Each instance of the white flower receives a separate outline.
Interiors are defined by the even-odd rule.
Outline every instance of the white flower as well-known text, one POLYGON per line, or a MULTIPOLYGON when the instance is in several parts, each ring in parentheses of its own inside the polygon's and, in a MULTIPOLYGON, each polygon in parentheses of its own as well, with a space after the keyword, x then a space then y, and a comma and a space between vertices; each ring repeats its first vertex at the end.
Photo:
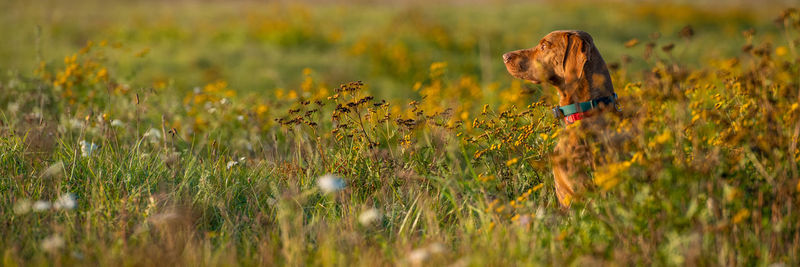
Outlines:
POLYGON ((161 131, 155 128, 150 128, 146 133, 145 131, 144 137, 150 138, 149 139, 151 143, 155 143, 162 139, 162 135, 161 131))
POLYGON ((227 162, 227 169, 230 169, 235 166, 239 164, 239 162, 235 161, 231 161, 227 162))
POLYGON ((119 119, 115 119, 111 121, 110 125, 113 127, 124 127, 125 124, 120 120, 119 119))
POLYGON ((226 98, 222 98, 220 101, 220 104, 225 105, 231 102, 226 98))
POLYGON ((26 214, 26 213, 30 212, 32 204, 30 200, 26 199, 21 199, 15 204, 14 208, 14 212, 17 214, 26 214))
POLYGON ((60 161, 53 164, 46 169, 42 172, 42 177, 45 177, 50 178, 59 176, 63 174, 64 167, 63 162, 60 161))
POLYGON ((242 115, 238 115, 237 118, 238 121, 243 121, 244 120, 244 116, 242 115))
POLYGON ((443 244, 437 242, 430 244, 428 247, 429 252, 432 254, 439 254, 445 252, 446 248, 443 244))
POLYGON ((149 217, 148 220, 150 223, 158 225, 161 224, 161 225, 172 222, 180 218, 179 214, 173 211, 169 211, 161 213, 155 214, 149 217))
POLYGON ((521 215, 517 220, 517 224, 520 226, 527 226, 532 222, 532 218, 530 215, 526 214, 525 215, 521 215))
POLYGON ((358 218, 359 223, 365 226, 368 226, 372 224, 381 219, 382 215, 379 210, 378 210, 374 208, 371 208, 361 213, 358 218))
POLYGON ((83 157, 89 157, 93 154, 95 150, 97 150, 99 146, 93 143, 82 140, 82 141, 79 142, 81 149, 81 153, 83 157))
POLYGON ((48 210, 51 208, 51 204, 49 201, 39 200, 35 202, 32 207, 35 212, 40 212, 48 210))
POLYGON ((428 259, 430 255, 427 249, 423 248, 420 248, 413 250, 408 254, 407 258, 410 263, 414 265, 421 265, 424 261, 428 259))
POLYGON ((72 129, 78 129, 82 128, 84 124, 83 123, 82 121, 74 118, 67 120, 67 128, 72 129))
POLYGON ((7 110, 12 114, 18 112, 20 105, 18 102, 8 103, 7 110))
POLYGON ((544 219, 545 215, 545 211, 543 207, 538 207, 535 213, 535 217, 537 220, 541 220, 544 219))
POLYGON ((54 234, 42 240, 41 245, 42 249, 46 251, 51 253, 55 253, 64 246, 65 242, 63 238, 59 235, 58 234, 54 234))
POLYGON ((76 201, 74 196, 70 193, 65 193, 67 194, 63 194, 53 203, 53 207, 56 209, 61 209, 70 210, 76 207, 76 201))
POLYGON ((321 191, 325 193, 332 193, 344 189, 346 185, 345 181, 340 177, 333 174, 326 174, 318 179, 317 184, 321 191))

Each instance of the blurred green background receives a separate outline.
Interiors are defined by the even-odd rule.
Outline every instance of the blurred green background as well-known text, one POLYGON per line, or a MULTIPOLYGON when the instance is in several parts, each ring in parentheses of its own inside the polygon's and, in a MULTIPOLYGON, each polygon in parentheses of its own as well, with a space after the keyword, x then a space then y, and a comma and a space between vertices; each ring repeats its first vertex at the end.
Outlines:
POLYGON ((591 33, 608 64, 622 64, 626 55, 630 62, 627 68, 634 75, 646 65, 642 55, 647 42, 657 41, 657 48, 673 42, 677 46, 670 55, 683 64, 704 64, 708 59, 737 55, 744 40, 742 31, 753 29, 768 36, 778 34, 769 22, 785 5, 779 1, 751 3, 743 1, 691 1, 639 3, 624 1, 583 2, 579 1, 452 1, 448 2, 414 1, 304 1, 263 2, 251 1, 11 1, 1 2, 0 32, 4 35, 0 47, 0 70, 4 73, 30 73, 43 61, 50 65, 62 63, 64 56, 73 54, 90 41, 97 43, 104 40, 122 48, 123 54, 113 56, 111 74, 137 88, 146 88, 158 83, 181 92, 219 80, 226 80, 232 89, 242 92, 269 92, 277 88, 296 88, 303 80, 303 68, 311 68, 314 79, 332 85, 354 80, 365 80, 375 93, 383 97, 410 97, 415 82, 424 80, 431 62, 448 62, 449 76, 473 76, 482 86, 496 82, 503 86, 513 79, 505 73, 500 57, 504 52, 533 46, 545 33, 560 29, 579 29, 591 33), (696 34, 690 47, 677 35, 685 25, 691 25, 696 34), (624 43, 635 38, 640 44, 632 48, 625 48, 624 43))

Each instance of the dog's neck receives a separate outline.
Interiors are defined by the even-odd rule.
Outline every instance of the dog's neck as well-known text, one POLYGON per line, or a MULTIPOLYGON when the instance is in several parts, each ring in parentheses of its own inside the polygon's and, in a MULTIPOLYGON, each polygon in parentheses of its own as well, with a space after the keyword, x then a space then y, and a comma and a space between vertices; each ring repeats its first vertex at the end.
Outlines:
POLYGON ((592 53, 595 55, 586 62, 584 74, 576 80, 569 81, 565 80, 555 86, 559 93, 559 105, 563 106, 592 100, 613 95, 615 93, 609 72, 603 59, 598 53, 592 53))

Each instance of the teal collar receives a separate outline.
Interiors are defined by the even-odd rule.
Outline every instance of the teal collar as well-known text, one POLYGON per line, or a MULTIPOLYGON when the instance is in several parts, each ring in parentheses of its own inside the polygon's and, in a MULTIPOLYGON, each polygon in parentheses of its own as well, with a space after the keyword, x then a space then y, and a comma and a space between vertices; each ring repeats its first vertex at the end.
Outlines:
POLYGON ((561 118, 575 114, 585 112, 590 110, 596 108, 600 107, 600 104, 611 105, 615 104, 617 98, 617 94, 613 92, 613 95, 605 97, 589 100, 591 101, 582 102, 553 108, 553 112, 557 118, 561 118))

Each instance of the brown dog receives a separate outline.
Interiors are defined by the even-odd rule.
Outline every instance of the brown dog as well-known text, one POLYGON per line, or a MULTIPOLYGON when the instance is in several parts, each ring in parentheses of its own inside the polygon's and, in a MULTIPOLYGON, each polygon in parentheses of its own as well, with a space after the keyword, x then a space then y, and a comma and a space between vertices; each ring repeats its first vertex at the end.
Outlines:
POLYGON ((611 146, 598 144, 607 144, 608 134, 614 130, 609 127, 610 120, 599 113, 612 113, 616 104, 616 96, 606 64, 595 46, 592 38, 588 33, 581 31, 554 31, 542 38, 537 46, 504 54, 503 59, 509 73, 515 77, 537 83, 545 82, 555 86, 560 96, 559 107, 554 108, 555 115, 569 125, 581 120, 579 124, 566 127, 561 133, 552 158, 556 194, 562 207, 568 207, 573 199, 592 184, 588 173, 598 165, 608 161, 602 155, 615 152, 611 146))

